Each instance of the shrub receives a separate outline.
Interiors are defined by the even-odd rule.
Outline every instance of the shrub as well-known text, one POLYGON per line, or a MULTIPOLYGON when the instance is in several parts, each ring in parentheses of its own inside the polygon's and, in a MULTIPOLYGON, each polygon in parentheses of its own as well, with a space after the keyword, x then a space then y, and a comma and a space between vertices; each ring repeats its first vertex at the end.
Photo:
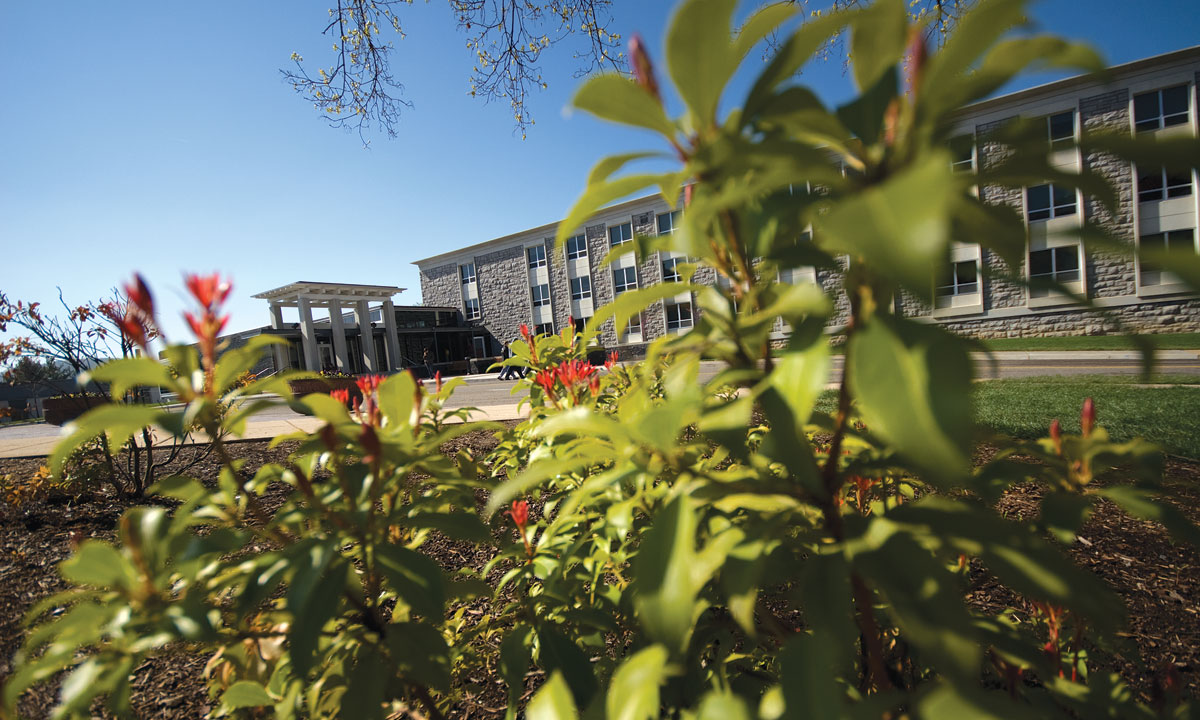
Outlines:
MULTIPOLYGON (((683 2, 668 31, 667 66, 687 109, 681 119, 666 116, 649 58, 634 45, 635 80, 606 74, 584 84, 574 104, 600 117, 657 131, 681 166, 667 173, 614 176, 640 152, 603 160, 561 228, 559 239, 605 203, 653 185, 686 205, 680 230, 662 238, 635 238, 641 254, 661 247, 685 254, 727 279, 720 288, 676 283, 625 293, 575 333, 521 338, 504 364, 528 365, 529 419, 507 432, 485 464, 466 453, 445 457, 441 445, 479 425, 449 425, 442 407, 454 383, 428 391, 408 374, 359 380, 364 399, 354 413, 326 394, 290 399, 284 377, 228 389, 270 339, 215 357, 223 287, 215 277, 188 282, 203 311, 194 323, 202 350, 167 349, 175 374, 148 358, 114 361, 96 373, 115 387, 169 385, 212 438, 224 466, 215 489, 181 476, 161 481, 155 491, 183 503, 171 516, 160 508, 136 508, 123 517, 118 545, 86 541, 61 570, 78 587, 38 605, 31 618, 65 607, 31 634, 4 696, 10 708, 24 688, 68 667, 61 712, 80 715, 101 694, 118 711, 127 707, 129 673, 144 656, 167 643, 185 641, 212 653, 209 678, 221 712, 364 718, 413 710, 438 718, 456 701, 456 672, 494 665, 509 687, 509 717, 521 711, 528 672, 535 665, 546 679, 524 709, 528 717, 902 717, 1151 716, 1114 674, 1090 672, 1080 645, 1120 653, 1121 607, 1111 591, 1062 552, 1102 497, 1193 542, 1197 532, 1161 494, 1161 456, 1145 442, 1111 443, 1088 402, 1076 436, 1053 425, 1042 439, 1009 444, 982 466, 972 468, 969 345, 943 329, 888 315, 887 302, 902 290, 928 300, 952 236, 969 236, 1018 266, 1026 231, 1013 212, 979 203, 973 185, 1018 186, 1051 178, 1113 205, 1113 190, 1094 174, 1067 175, 1049 165, 1043 126, 1014 122, 990 139, 1015 148, 1009 159, 969 177, 951 172, 949 146, 953 109, 985 96, 1026 68, 1101 67, 1091 50, 1048 36, 1001 37, 1024 16, 1021 2, 987 2, 963 19, 941 52, 929 56, 898 0, 811 20, 787 36, 737 110, 718 118, 724 87, 755 43, 797 11, 793 5, 769 5, 730 35, 733 0, 683 2), (287 436, 301 443, 289 462, 246 474, 219 440, 273 400, 259 400, 221 418, 217 404, 269 390, 325 422, 317 433, 287 436), (601 371, 586 362, 587 349, 606 322, 621 327, 648 303, 692 290, 701 313, 691 333, 653 343, 645 362, 601 371), (831 365, 825 329, 833 303, 817 286, 769 283, 779 268, 836 267, 848 255, 842 288, 849 301, 844 378, 831 415, 813 410, 831 365), (858 98, 832 111, 792 80, 800 66, 834 34, 848 30, 858 98), (419 551, 435 532, 457 541, 488 544, 507 534, 484 572, 446 572, 419 551), (995 617, 974 612, 963 603, 964 568, 977 562, 1024 599, 995 617), (1036 522, 1006 521, 988 507, 1009 485, 1029 479, 1047 486, 1036 522), (257 498, 272 481, 292 486, 286 503, 268 515, 257 498), (768 337, 780 317, 793 329, 785 348, 772 355, 768 337), (726 368, 708 384, 697 382, 701 359, 721 360, 726 368), (478 596, 493 601, 485 616, 469 620, 462 602, 478 596), (484 516, 475 510, 479 490, 490 490, 484 516)), ((74 446, 102 432, 120 438, 149 425, 178 430, 178 417, 129 404, 92 410, 50 460, 56 469, 74 446)), ((1081 146, 1144 163, 1196 166, 1195 139, 1158 141, 1085 134, 1081 146)), ((1186 259, 1173 266, 1198 287, 1196 266, 1186 259)), ((1088 241, 1116 244, 1089 226, 1088 241)))

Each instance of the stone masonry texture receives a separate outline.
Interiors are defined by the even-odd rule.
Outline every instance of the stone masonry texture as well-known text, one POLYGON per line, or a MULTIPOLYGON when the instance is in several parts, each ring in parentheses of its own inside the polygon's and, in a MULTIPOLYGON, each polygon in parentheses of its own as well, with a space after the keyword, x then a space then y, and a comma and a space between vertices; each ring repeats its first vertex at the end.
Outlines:
MULTIPOLYGON (((1015 268, 1009 268, 999 254, 987 248, 980 249, 983 312, 932 318, 930 308, 906 291, 897 296, 894 309, 901 315, 925 319, 965 335, 981 337, 1008 337, 1099 334, 1130 331, 1143 333, 1200 331, 1200 298, 1195 294, 1139 295, 1133 254, 1138 207, 1132 166, 1104 153, 1086 152, 1078 158, 1083 168, 1105 177, 1115 190, 1115 205, 1111 208, 1092 197, 1085 196, 1079 209, 1083 220, 1126 245, 1126 253, 1088 244, 1083 255, 1086 293, 1104 306, 1103 311, 1086 311, 1067 306, 1030 307, 1025 288, 996 277, 1007 274, 1024 275, 1028 249, 1022 249, 1015 268)), ((1066 84, 1058 97, 1048 88, 1039 88, 964 110, 964 122, 973 123, 979 168, 985 170, 1005 161, 1014 152, 997 139, 995 132, 1019 116, 1036 118, 1042 113, 1073 107, 1081 133, 1101 131, 1130 132, 1130 89, 1119 74, 1107 85, 1066 84)), ((512 337, 521 323, 532 321, 523 243, 475 255, 483 318, 478 323, 500 341, 512 337)), ((465 248, 460 260, 421 268, 420 277, 424 303, 462 308, 457 262, 469 262, 471 248, 465 248)), ((594 308, 598 309, 613 299, 612 267, 600 263, 609 252, 608 225, 597 220, 584 228, 588 244, 594 308)), ((1200 89, 1197 53, 1184 51, 1141 62, 1135 70, 1142 79, 1160 72, 1162 88, 1194 79, 1200 89)), ((552 239, 545 237, 555 324, 564 327, 570 314, 570 298, 563 252, 554 248, 552 239)), ((841 285, 847 258, 838 258, 839 268, 818 270, 816 280, 833 301, 830 329, 841 328, 848 318, 849 304, 841 285)), ((669 210, 664 202, 648 198, 629 203, 629 214, 618 220, 610 209, 603 217, 610 222, 631 222, 636 235, 654 235, 656 214, 669 210)), ((1024 221, 1024 189, 980 186, 979 197, 985 204, 1008 207, 1024 221)), ((659 300, 643 312, 643 338, 647 343, 665 334, 664 304, 659 300)), ((662 282, 661 254, 655 252, 638 264, 638 286, 647 287, 662 282)), ((645 343, 618 346, 621 359, 636 358, 644 352, 645 343)), ((702 266, 693 278, 696 283, 715 284, 715 272, 702 266)), ((602 329, 601 342, 616 348, 616 334, 610 321, 602 329)), ((1145 81, 1135 92, 1153 89, 1145 81)), ((955 237, 968 244, 974 239, 955 237)))

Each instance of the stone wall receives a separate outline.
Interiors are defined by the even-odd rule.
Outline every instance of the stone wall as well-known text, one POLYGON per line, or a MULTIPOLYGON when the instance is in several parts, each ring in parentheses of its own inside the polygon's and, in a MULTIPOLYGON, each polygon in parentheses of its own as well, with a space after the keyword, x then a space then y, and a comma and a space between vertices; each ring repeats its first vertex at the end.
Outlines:
POLYGON ((569 282, 567 277, 565 248, 556 251, 553 237, 545 238, 546 255, 548 259, 548 264, 551 298, 551 304, 555 329, 560 330, 568 325, 571 312, 569 282))
MULTIPOLYGON (((593 311, 598 310, 613 300, 613 284, 610 267, 602 262, 610 249, 606 225, 602 223, 586 226, 585 231, 590 259, 590 264, 593 311)), ((616 336, 610 319, 601 326, 600 342, 606 346, 616 346, 616 336)))
POLYGON ((423 305, 453 307, 462 310, 461 284, 457 265, 452 263, 420 270, 420 280, 423 305))
POLYGON ((940 323, 946 328, 969 337, 985 338, 1096 335, 1133 331, 1138 334, 1192 332, 1200 331, 1200 299, 1168 299, 1106 309, 1108 317, 1096 312, 1088 312, 1068 307, 1056 312, 1042 312, 1005 318, 956 319, 940 323))
MULTIPOLYGON (((984 310, 1024 306, 1026 302, 1026 291, 1020 286, 998 279, 999 275, 1008 274, 1014 270, 1017 274, 1024 273, 1024 250, 1022 250, 1022 260, 1017 268, 1011 269, 999 255, 983 247, 981 254, 983 266, 980 274, 987 277, 983 279, 984 310)), ((994 140, 994 133, 1015 118, 1011 117, 976 126, 976 133, 978 140, 978 157, 982 169, 988 169, 1004 161, 1012 155, 1013 149, 994 140)), ((1024 200, 1021 189, 995 186, 980 187, 980 199, 987 204, 1004 205, 1013 209, 1019 216, 1023 216, 1024 200)))
POLYGON ((518 337, 520 325, 528 322, 531 315, 531 301, 527 261, 524 246, 518 245, 475 257, 475 263, 482 318, 471 323, 485 327, 498 342, 506 343, 518 337))
MULTIPOLYGON (((1090 152, 1083 156, 1084 167, 1106 178, 1117 190, 1117 206, 1114 214, 1093 196, 1085 196, 1084 205, 1087 219, 1123 241, 1132 253, 1135 230, 1133 220, 1133 178, 1130 164, 1105 153, 1090 152)), ((1087 288, 1091 297, 1113 297, 1133 295, 1136 291, 1136 279, 1134 261, 1130 254, 1094 249, 1086 253, 1087 288)), ((1117 90, 1080 100, 1079 111, 1084 132, 1103 130, 1128 131, 1131 126, 1128 107, 1129 95, 1128 90, 1117 90)))
MULTIPOLYGON (((664 301, 658 300, 648 306, 642 313, 642 340, 649 341, 662 337, 666 332, 664 301)), ((639 289, 660 283, 662 277, 661 262, 658 253, 652 253, 637 268, 639 289)), ((657 232, 654 212, 649 212, 633 216, 633 229, 635 234, 652 235, 657 232)))

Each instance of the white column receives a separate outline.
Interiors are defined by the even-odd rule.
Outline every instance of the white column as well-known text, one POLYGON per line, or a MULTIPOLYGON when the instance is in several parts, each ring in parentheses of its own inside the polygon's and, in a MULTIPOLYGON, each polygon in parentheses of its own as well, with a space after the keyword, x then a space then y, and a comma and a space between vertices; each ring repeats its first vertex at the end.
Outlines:
MULTIPOLYGON (((277 373, 287 369, 288 367, 288 357, 287 346, 283 345, 275 345, 272 347, 274 360, 274 366, 277 373)), ((272 328, 278 330, 283 329, 282 306, 276 303, 270 303, 270 307, 272 319, 272 328)))
POLYGON ((382 308, 385 330, 385 335, 388 358, 389 370, 394 372, 400 370, 400 357, 397 328, 393 302, 389 299, 384 301, 382 308))
POLYGON ((334 299, 329 301, 329 310, 333 342, 337 362, 342 372, 352 373, 353 367, 350 362, 345 334, 345 328, 342 313, 342 306, 338 300, 334 299))
POLYGON ((315 372, 319 372, 321 368, 312 315, 311 306, 308 299, 300 296, 297 303, 300 316, 300 322, 305 369, 315 372))
POLYGON ((380 371, 376 363, 372 328, 368 301, 363 300, 356 302, 356 319, 359 329, 365 370, 372 373, 380 371))

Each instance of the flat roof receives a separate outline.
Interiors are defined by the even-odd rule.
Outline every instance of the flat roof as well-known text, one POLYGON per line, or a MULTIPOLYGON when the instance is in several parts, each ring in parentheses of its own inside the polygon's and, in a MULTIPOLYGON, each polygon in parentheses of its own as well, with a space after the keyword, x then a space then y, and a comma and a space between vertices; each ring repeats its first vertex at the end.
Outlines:
POLYGON ((321 300, 338 299, 347 299, 362 300, 367 299, 388 300, 394 295, 403 292, 405 287, 326 282, 298 281, 253 295, 252 298, 271 300, 295 300, 302 296, 321 300))

